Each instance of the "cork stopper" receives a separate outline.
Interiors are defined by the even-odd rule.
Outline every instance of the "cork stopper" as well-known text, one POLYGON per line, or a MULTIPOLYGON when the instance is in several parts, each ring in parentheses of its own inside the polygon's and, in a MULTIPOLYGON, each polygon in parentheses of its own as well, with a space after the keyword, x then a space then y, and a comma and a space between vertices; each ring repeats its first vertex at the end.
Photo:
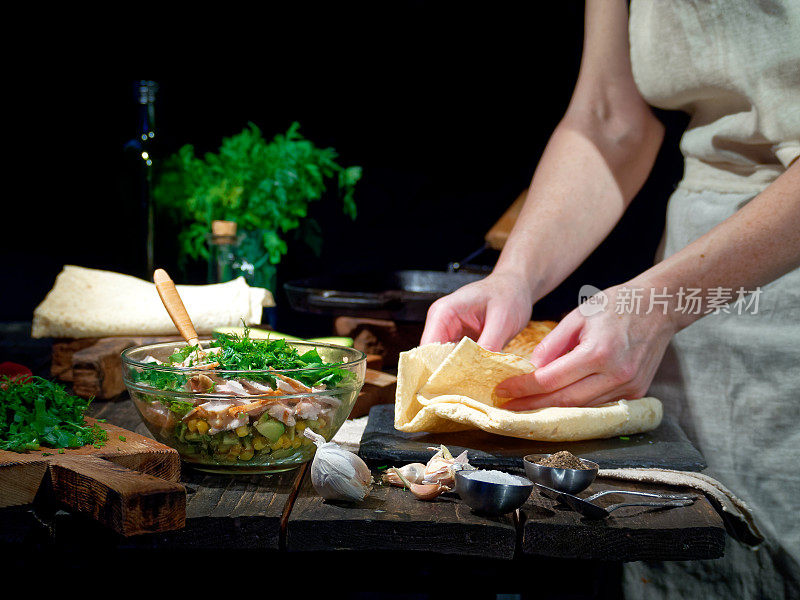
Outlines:
POLYGON ((237 223, 233 221, 219 220, 214 220, 212 223, 212 234, 210 238, 210 243, 216 245, 230 245, 236 243, 237 223))
POLYGON ((235 221, 215 220, 212 223, 212 234, 215 236, 235 236, 237 231, 237 225, 235 221))

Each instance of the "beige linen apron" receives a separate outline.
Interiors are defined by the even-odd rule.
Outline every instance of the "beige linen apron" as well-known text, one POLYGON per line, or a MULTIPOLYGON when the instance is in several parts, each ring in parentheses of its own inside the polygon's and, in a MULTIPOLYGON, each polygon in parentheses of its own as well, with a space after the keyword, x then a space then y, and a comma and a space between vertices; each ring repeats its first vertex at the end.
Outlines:
MULTIPOLYGON (((753 304, 706 316, 674 337, 649 393, 664 400, 665 410, 675 416, 709 463, 709 472, 750 504, 767 541, 755 550, 729 538, 723 560, 664 563, 631 563, 625 567, 624 588, 628 598, 800 598, 800 413, 800 270, 796 270, 761 288, 753 304)), ((633 0, 630 15, 631 60, 636 84, 650 105, 689 112, 692 119, 680 143, 685 159, 684 177, 669 201, 660 257, 672 255, 736 212, 784 171, 800 154, 800 2, 763 0, 745 1, 633 0)))

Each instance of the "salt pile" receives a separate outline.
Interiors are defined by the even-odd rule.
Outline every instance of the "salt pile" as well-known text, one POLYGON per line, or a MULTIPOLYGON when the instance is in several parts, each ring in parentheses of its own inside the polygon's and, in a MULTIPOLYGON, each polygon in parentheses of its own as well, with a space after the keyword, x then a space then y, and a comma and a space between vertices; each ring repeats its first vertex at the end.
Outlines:
POLYGON ((531 482, 526 478, 496 470, 477 470, 468 472, 462 471, 462 475, 472 480, 490 483, 512 485, 531 485, 531 482))

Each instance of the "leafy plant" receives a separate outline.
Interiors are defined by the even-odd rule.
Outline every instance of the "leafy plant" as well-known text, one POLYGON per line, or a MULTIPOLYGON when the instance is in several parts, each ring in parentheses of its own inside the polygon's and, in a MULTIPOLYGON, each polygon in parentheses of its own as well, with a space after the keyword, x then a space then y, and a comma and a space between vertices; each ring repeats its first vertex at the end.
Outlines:
POLYGON ((0 449, 21 452, 38 449, 42 446, 53 448, 76 448, 88 444, 93 444, 98 447, 104 445, 108 434, 96 423, 90 426, 85 422, 84 413, 91 402, 69 394, 62 386, 40 377, 14 378, 0 376, 0 449))
POLYGON ((286 234, 292 230, 319 255, 322 241, 318 223, 308 216, 308 203, 321 199, 331 179, 336 179, 344 213, 354 220, 357 213, 353 193, 362 172, 360 167, 342 167, 336 162, 337 154, 333 148, 319 148, 299 134, 299 124, 295 121, 283 135, 276 135, 271 142, 266 142, 257 126, 251 123, 239 134, 223 139, 218 153, 208 153, 202 158, 196 157, 193 145, 185 145, 164 163, 164 169, 154 190, 154 200, 160 210, 178 220, 182 228, 179 238, 181 260, 210 258, 206 240, 213 220, 229 220, 237 222, 240 231, 249 232, 241 249, 257 272, 275 268, 287 251, 286 234))

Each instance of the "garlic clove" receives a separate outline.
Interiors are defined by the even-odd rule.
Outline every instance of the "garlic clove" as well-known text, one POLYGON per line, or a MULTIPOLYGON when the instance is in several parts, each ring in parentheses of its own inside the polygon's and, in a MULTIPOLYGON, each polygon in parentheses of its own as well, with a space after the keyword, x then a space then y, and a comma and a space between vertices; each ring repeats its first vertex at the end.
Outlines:
MULTIPOLYGON (((412 483, 423 483, 425 465, 421 463, 411 463, 397 469, 412 483)), ((384 483, 400 487, 405 487, 405 485, 398 475, 396 475, 392 470, 388 470, 382 477, 384 483)))
POLYGON ((417 484, 410 481, 396 468, 392 468, 390 471, 397 475, 407 488, 420 500, 433 500, 444 492, 449 490, 445 487, 438 484, 417 484))
POLYGON ((457 458, 453 458, 447 446, 441 445, 437 452, 433 455, 426 466, 423 479, 421 483, 426 484, 432 484, 437 483, 451 489, 455 486, 455 465, 462 469, 465 466, 469 466, 467 451, 463 451, 457 458))

